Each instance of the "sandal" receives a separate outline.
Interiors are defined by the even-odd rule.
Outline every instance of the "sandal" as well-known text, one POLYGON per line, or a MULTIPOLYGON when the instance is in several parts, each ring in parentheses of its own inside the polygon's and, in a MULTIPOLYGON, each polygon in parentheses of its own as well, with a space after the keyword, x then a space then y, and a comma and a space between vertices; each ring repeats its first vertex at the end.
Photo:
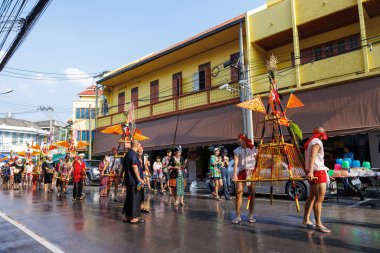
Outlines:
POLYGON ((307 229, 310 230, 315 230, 316 229, 315 224, 311 223, 312 224, 303 224, 302 226, 307 229))
POLYGON ((319 227, 315 227, 315 231, 323 233, 331 233, 331 230, 328 229, 324 227, 323 228, 319 227))
POLYGON ((129 221, 130 224, 144 224, 145 222, 145 220, 143 219, 138 219, 138 221, 134 222, 129 221))
POLYGON ((256 223, 256 219, 252 218, 251 218, 247 221, 250 223, 256 223))
POLYGON ((232 220, 232 224, 240 224, 241 222, 241 218, 234 218, 236 219, 232 220))

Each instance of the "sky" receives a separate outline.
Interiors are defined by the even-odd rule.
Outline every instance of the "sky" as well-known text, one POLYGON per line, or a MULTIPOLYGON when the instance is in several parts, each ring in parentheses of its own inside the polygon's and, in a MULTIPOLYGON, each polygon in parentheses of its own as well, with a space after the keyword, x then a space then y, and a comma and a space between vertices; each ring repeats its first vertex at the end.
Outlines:
MULTIPOLYGON (((16 118, 34 121, 49 119, 46 112, 41 112, 36 109, 41 106, 51 106, 54 110, 54 119, 65 122, 72 114, 72 102, 79 99, 77 94, 93 84, 93 76, 97 73, 117 68, 150 53, 161 50, 207 29, 264 4, 267 0, 235 0, 231 1, 221 0, 194 0, 190 1, 166 0, 159 1, 153 0, 132 1, 128 0, 53 0, 22 45, 16 52, 6 66, 12 68, 33 71, 59 74, 51 78, 52 74, 25 72, 19 75, 4 72, 0 72, 0 93, 12 88, 12 93, 0 95, 0 117, 4 117, 10 111, 16 118), (20 78, 7 77, 3 74, 24 77, 20 78)), ((12 69, 5 69, 5 71, 20 72, 12 69)))

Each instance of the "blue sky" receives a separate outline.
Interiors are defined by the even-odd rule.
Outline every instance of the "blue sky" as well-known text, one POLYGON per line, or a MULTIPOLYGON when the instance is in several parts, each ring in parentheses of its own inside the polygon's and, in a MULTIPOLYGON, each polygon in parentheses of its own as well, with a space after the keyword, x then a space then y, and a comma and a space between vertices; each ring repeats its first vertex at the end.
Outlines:
MULTIPOLYGON (((266 0, 235 0, 231 1, 219 0, 202 0, 184 1, 166 0, 162 1, 92 0, 54 0, 48 8, 25 41, 9 62, 7 67, 46 72, 66 74, 80 74, 80 77, 91 77, 90 73, 111 70, 150 53, 160 50, 218 24, 264 4, 266 0)), ((55 118, 64 121, 71 116, 71 110, 72 102, 78 98, 76 94, 92 84, 92 79, 68 80, 37 80, 19 79, 0 76, 0 92, 11 88, 15 92, 5 95, 0 95, 1 113, 9 112, 16 113, 14 117, 33 121, 48 119, 44 113, 35 111, 38 106, 50 106, 54 108, 56 113, 55 118)), ((37 78, 45 78, 50 75, 37 74, 37 78)))

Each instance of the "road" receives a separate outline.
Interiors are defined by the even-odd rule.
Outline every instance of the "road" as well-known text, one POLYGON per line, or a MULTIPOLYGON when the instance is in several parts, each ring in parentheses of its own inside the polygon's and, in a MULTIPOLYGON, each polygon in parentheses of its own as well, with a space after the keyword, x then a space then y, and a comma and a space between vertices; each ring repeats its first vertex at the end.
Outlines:
MULTIPOLYGON (((277 199, 272 207, 266 198, 258 198, 255 212, 256 224, 244 222, 240 225, 232 225, 231 221, 234 217, 234 201, 216 201, 208 197, 195 194, 186 197, 187 206, 183 207, 175 207, 168 196, 148 194, 147 201, 152 213, 145 215, 146 224, 136 225, 121 223, 123 202, 100 201, 97 187, 86 187, 86 195, 84 202, 72 202, 70 194, 59 198, 53 193, 46 195, 41 192, 26 190, 16 191, 0 190, 0 248, 0 252, 92 252, 231 252, 305 252, 376 252, 380 252, 380 233, 379 200, 356 201, 348 204, 343 202, 338 205, 333 201, 325 203, 324 217, 325 225, 332 230, 332 235, 306 230, 300 226, 302 215, 296 212, 294 202, 277 199), (22 228, 17 227, 10 222, 17 224, 22 228)), ((247 219, 246 214, 242 219, 247 219)))

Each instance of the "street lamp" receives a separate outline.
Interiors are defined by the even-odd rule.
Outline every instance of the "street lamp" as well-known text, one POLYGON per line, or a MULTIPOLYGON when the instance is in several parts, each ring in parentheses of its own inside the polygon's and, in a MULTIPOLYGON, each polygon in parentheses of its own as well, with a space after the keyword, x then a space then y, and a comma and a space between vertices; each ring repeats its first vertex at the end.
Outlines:
POLYGON ((13 90, 11 89, 8 90, 4 92, 1 92, 0 95, 8 94, 9 93, 13 92, 13 90))

